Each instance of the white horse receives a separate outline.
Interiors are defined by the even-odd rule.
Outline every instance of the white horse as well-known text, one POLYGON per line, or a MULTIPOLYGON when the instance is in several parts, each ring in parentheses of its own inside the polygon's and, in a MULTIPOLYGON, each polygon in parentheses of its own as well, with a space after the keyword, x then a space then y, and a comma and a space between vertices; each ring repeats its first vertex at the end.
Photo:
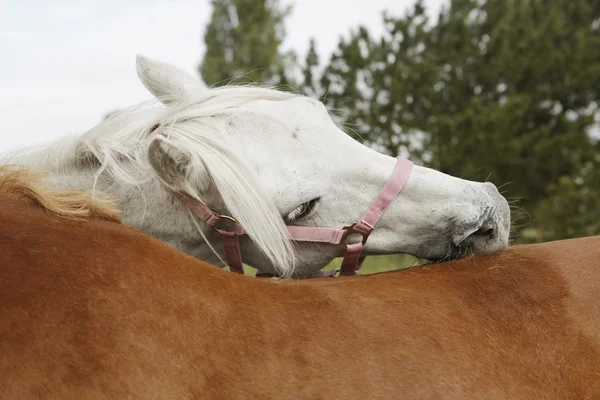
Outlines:
MULTIPOLYGON (((248 232, 239 245, 245 262, 264 271, 284 276, 307 274, 319 270, 344 251, 339 246, 310 243, 292 243, 285 225, 315 226, 337 228, 356 221, 370 205, 394 169, 396 159, 377 152, 355 141, 334 124, 323 104, 308 97, 257 87, 228 87, 208 89, 205 84, 174 66, 137 56, 137 70, 142 83, 158 99, 123 110, 80 136, 66 138, 43 148, 30 148, 4 155, 4 162, 49 169, 49 181, 58 188, 99 190, 116 196, 121 208, 123 222, 139 229, 190 255, 215 265, 224 266, 221 238, 186 208, 173 194, 173 190, 181 191, 222 213, 234 216, 248 232)), ((467 181, 416 165, 405 186, 382 216, 364 249, 367 254, 407 253, 433 260, 461 257, 467 253, 484 254, 500 251, 508 245, 510 222, 509 206, 493 184, 467 181)))

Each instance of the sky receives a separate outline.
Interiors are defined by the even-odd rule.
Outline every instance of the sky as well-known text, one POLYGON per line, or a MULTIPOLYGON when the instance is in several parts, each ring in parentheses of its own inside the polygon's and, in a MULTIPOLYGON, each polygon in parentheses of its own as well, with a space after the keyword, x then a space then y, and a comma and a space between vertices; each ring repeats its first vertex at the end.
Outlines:
MULTIPOLYGON (((151 96, 137 78, 135 66, 136 53, 175 64, 195 75, 204 50, 203 33, 211 13, 210 0, 109 1, 105 0, 0 0, 0 122, 0 152, 23 146, 49 142, 67 134, 84 132, 100 122, 107 112, 148 100, 151 96)), ((350 29, 362 24, 375 34, 382 33, 382 11, 387 10, 394 15, 400 15, 412 4, 412 0, 283 0, 284 4, 295 3, 294 11, 287 21, 287 36, 282 49, 293 49, 301 56, 306 52, 310 38, 315 36, 321 59, 327 59, 336 46, 340 36, 348 33, 350 29)), ((435 15, 445 0, 425 0, 430 12, 435 15)))

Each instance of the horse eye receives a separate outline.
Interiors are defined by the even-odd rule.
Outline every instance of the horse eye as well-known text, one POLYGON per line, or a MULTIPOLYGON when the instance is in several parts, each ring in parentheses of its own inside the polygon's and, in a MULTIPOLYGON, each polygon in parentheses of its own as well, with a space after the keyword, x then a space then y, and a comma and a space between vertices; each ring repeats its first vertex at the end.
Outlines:
POLYGON ((296 221, 300 219, 304 218, 311 214, 315 206, 319 199, 320 198, 316 198, 300 205, 289 213, 284 219, 288 222, 296 221))

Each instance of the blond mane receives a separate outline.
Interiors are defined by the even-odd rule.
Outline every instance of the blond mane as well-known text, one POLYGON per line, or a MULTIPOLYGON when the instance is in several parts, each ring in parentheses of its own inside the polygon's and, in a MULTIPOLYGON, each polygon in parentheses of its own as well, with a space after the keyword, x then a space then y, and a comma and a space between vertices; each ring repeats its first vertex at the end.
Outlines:
POLYGON ((8 196, 22 200, 32 200, 53 214, 62 217, 73 219, 98 218, 120 222, 120 214, 115 200, 103 194, 97 192, 93 195, 86 191, 57 191, 42 180, 47 173, 37 170, 26 170, 19 168, 4 166, 0 166, 0 195, 8 196))

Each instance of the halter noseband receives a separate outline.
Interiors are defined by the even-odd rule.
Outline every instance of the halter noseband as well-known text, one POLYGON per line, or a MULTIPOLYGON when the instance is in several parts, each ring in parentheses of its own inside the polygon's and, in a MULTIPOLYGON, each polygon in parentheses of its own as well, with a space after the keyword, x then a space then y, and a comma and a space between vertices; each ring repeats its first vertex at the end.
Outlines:
MULTIPOLYGON (((346 250, 340 270, 340 275, 355 275, 361 267, 361 254, 370 234, 384 211, 398 195, 408 179, 413 169, 413 162, 402 158, 398 158, 394 171, 361 219, 352 225, 340 229, 298 226, 287 226, 291 240, 302 242, 325 243, 338 245, 346 250), (349 244, 346 239, 352 235, 359 235, 363 238, 358 242, 349 244)), ((175 192, 181 201, 195 214, 215 230, 223 239, 227 262, 232 272, 244 274, 241 254, 237 237, 247 234, 239 222, 230 216, 215 213, 212 209, 182 192, 175 192), (230 227, 221 226, 226 222, 230 227)), ((337 271, 317 271, 312 277, 327 276, 334 276, 337 271)), ((258 272, 256 276, 270 276, 272 275, 258 272)))

